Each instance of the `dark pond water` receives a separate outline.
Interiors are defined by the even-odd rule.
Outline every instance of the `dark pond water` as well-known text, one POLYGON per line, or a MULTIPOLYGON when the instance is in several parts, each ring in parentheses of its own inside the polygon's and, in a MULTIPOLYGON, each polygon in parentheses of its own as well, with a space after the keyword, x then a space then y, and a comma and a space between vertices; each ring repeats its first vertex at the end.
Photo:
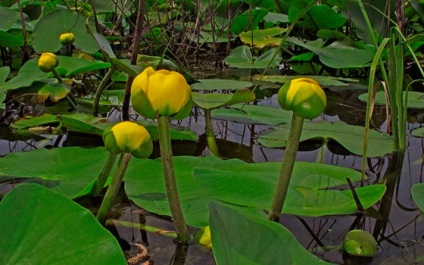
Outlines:
MULTIPOLYGON (((423 181, 423 160, 424 140, 408 135, 408 148, 404 158, 401 176, 396 184, 385 234, 380 241, 377 255, 371 260, 350 260, 342 255, 339 247, 344 236, 358 216, 329 216, 317 218, 307 218, 285 215, 281 218, 281 223, 293 232, 302 245, 319 257, 338 264, 424 264, 424 221, 414 203, 410 192, 412 185, 423 181)), ((110 228, 119 238, 124 247, 131 248, 129 255, 133 255, 140 250, 133 243, 140 243, 147 247, 150 264, 191 264, 196 265, 215 264, 212 252, 192 243, 186 248, 176 245, 172 239, 166 236, 148 232, 138 228, 118 225, 110 228)), ((239 158, 249 162, 280 161, 285 150, 265 148, 256 142, 257 133, 269 127, 265 126, 250 126, 224 121, 214 121, 215 131, 217 135, 218 145, 226 156, 239 158)), ((84 145, 98 144, 99 139, 87 138, 81 135, 51 136, 51 140, 22 140, 6 127, 0 127, 0 157, 11 152, 26 151, 32 149, 53 146, 84 145)), ((343 120, 345 123, 362 125, 364 121, 364 105, 356 100, 355 93, 345 92, 334 93, 330 90, 330 102, 333 106, 332 110, 320 118, 329 121, 343 120)), ((326 147, 314 148, 299 152, 297 159, 301 161, 316 161, 318 157, 323 163, 336 165, 361 170, 361 157, 343 153, 335 154, 334 146, 326 147)), ((148 214, 124 199, 122 203, 115 208, 116 219, 161 228, 165 230, 173 230, 173 224, 167 219, 148 214)), ((390 162, 390 156, 378 159, 370 159, 368 164, 373 166, 373 170, 368 170, 369 183, 377 182, 382 178, 390 162)), ((209 155, 205 142, 201 140, 195 144, 181 145, 179 150, 175 150, 174 154, 209 155)), ((199 114, 195 123, 193 117, 183 121, 181 125, 190 127, 200 135, 204 134, 204 121, 199 114)), ((385 115, 383 109, 378 109, 372 122, 380 129, 385 130, 385 115)), ((360 227, 372 233, 376 223, 373 217, 360 218, 360 227)), ((278 107, 274 97, 263 100, 260 104, 278 107)), ((422 126, 420 119, 408 125, 408 130, 422 126)), ((119 112, 115 111, 111 113, 111 119, 119 119, 119 112)), ((10 188, 10 185, 0 185, 0 193, 10 188)))

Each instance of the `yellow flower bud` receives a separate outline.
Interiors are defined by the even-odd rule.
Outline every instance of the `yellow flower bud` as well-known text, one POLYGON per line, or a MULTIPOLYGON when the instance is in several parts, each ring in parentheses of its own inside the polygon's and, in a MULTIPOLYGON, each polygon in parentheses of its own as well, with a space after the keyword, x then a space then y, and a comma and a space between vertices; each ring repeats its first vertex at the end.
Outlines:
POLYGON ((38 61, 38 66, 40 70, 46 73, 51 72, 59 63, 57 59, 55 54, 51 53, 42 53, 38 61))
POLYGON ((60 35, 59 39, 62 45, 66 45, 71 44, 75 41, 75 37, 74 34, 69 32, 70 33, 64 33, 60 35))
POLYGON ((133 122, 125 121, 114 125, 111 129, 107 130, 103 133, 103 138, 105 145, 106 149, 112 153, 116 154, 121 153, 130 153, 134 156, 138 158, 145 158, 149 157, 153 150, 153 146, 150 135, 146 129, 142 126, 133 122))
POLYGON ((195 234, 194 239, 195 242, 207 248, 211 249, 212 247, 211 235, 210 228, 211 227, 207 226, 201 229, 195 234))
POLYGON ((131 100, 134 110, 141 115, 145 117, 155 119, 157 115, 164 116, 169 116, 178 119, 184 118, 185 116, 189 115, 192 106, 191 93, 191 89, 183 76, 179 73, 174 71, 162 70, 155 71, 152 67, 148 67, 134 79, 131 89, 131 100))
POLYGON ((307 119, 312 119, 318 116, 323 112, 325 108, 327 103, 326 96, 323 90, 319 84, 315 80, 308 78, 298 78, 290 81, 283 85, 280 89, 278 93, 278 101, 281 107, 286 110, 291 110, 300 117, 307 119))

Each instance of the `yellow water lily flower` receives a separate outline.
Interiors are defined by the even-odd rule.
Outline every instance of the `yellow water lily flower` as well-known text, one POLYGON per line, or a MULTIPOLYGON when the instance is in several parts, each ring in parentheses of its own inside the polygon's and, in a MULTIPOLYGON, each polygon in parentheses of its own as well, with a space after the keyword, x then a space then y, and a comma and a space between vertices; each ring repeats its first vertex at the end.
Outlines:
POLYGON ((153 119, 158 116, 168 116, 177 119, 181 119, 189 115, 192 107, 191 89, 186 80, 180 73, 174 71, 162 70, 155 71, 152 67, 148 67, 134 79, 131 89, 131 99, 132 105, 135 111, 144 117, 153 119))
POLYGON ((68 33, 64 33, 60 35, 59 39, 62 45, 66 45, 71 44, 75 41, 75 37, 73 33, 69 32, 68 33))
POLYGON ((51 72, 54 68, 58 66, 59 63, 57 59, 55 54, 51 53, 42 53, 38 60, 38 66, 40 70, 46 73, 51 72))
POLYGON ((116 154, 123 153, 130 153, 134 156, 138 158, 145 158, 149 157, 152 152, 153 148, 152 140, 148 131, 142 126, 136 123, 128 121, 124 121, 114 125, 111 129, 107 130, 103 133, 103 138, 105 145, 106 149, 112 153, 116 154))
POLYGON ((281 107, 286 110, 291 110, 295 113, 300 117, 307 119, 312 119, 318 116, 323 112, 325 108, 327 103, 326 96, 323 90, 319 84, 314 79, 306 78, 296 78, 285 84, 281 87, 278 93, 278 101, 281 107))

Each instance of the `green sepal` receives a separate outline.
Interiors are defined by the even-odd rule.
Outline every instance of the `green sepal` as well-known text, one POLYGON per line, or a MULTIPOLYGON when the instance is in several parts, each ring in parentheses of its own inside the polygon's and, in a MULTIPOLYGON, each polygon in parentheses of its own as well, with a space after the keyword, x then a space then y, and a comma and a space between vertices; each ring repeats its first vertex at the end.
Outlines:
POLYGON ((138 149, 137 150, 132 152, 131 155, 135 157, 140 159, 147 158, 150 156, 153 151, 153 144, 150 138, 149 139, 145 139, 138 149))
POLYGON ((140 90, 137 91, 137 93, 131 95, 131 101, 133 109, 139 114, 146 118, 153 119, 157 118, 156 117, 156 113, 152 106, 150 101, 144 91, 140 89, 140 90))
POLYGON ((179 112, 174 115, 170 116, 171 119, 175 120, 179 120, 183 119, 191 114, 192 109, 193 105, 192 95, 190 92, 189 98, 184 106, 179 112))

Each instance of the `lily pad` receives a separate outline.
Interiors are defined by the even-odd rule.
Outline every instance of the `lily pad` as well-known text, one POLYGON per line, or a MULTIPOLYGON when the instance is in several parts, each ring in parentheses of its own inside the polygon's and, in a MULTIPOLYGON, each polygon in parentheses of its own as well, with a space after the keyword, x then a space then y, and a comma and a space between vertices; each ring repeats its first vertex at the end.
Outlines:
POLYGON ((265 214, 257 209, 243 209, 231 207, 216 203, 211 203, 209 207, 211 212, 210 221, 212 240, 213 253, 217 264, 272 265, 281 265, 290 264, 294 265, 313 264, 331 264, 321 260, 306 250, 296 239, 290 231, 280 224, 266 220, 265 214))
POLYGON ((93 23, 84 15, 82 13, 69 11, 64 9, 58 9, 47 14, 39 20, 34 29, 32 36, 32 46, 37 53, 50 52, 55 52, 61 49, 62 45, 59 40, 59 36, 64 33, 72 32, 75 36, 75 41, 73 44, 80 50, 87 53, 93 53, 98 52, 99 48, 96 42, 86 29, 86 22, 88 21, 91 28, 95 28, 93 23))
POLYGON ((81 193, 87 186, 92 185, 97 178, 106 160, 108 153, 105 148, 92 148, 68 147, 66 148, 60 148, 49 150, 43 149, 39 149, 27 152, 20 152, 12 153, 4 157, 0 161, 0 180, 17 179, 26 179, 25 182, 36 183, 51 189, 67 198, 74 198, 85 195, 81 193))
POLYGON ((239 46, 231 51, 229 55, 223 61, 231 67, 243 69, 263 69, 268 67, 272 68, 274 67, 278 67, 282 59, 281 53, 278 48, 274 48, 269 50, 258 57, 254 59, 249 47, 245 46, 239 46), (274 53, 278 54, 274 57, 274 53))
POLYGON ((206 94, 195 92, 192 93, 193 99, 194 104, 198 106, 203 109, 215 109, 221 107, 240 103, 244 103, 249 102, 255 100, 255 94, 251 90, 247 89, 239 89, 232 93, 227 94, 219 93, 206 93, 206 94))
POLYGON ((214 119, 227 120, 241 123, 246 124, 255 124, 276 125, 286 123, 290 123, 292 115, 292 112, 284 110, 280 108, 271 107, 267 106, 255 105, 232 105, 231 108, 227 108, 217 109, 212 111, 212 116, 214 119))
MULTIPOLYGON (((32 127, 50 124, 57 124, 61 123, 68 131, 99 135, 100 137, 103 133, 104 129, 111 127, 118 122, 106 122, 106 119, 95 117, 89 114, 79 113, 70 113, 68 114, 62 114, 58 115, 44 114, 40 116, 29 118, 24 118, 19 120, 12 124, 12 128, 21 130, 28 129, 32 127)), ((171 140, 181 140, 196 141, 197 137, 196 133, 184 127, 172 126, 170 128, 171 140)), ((156 123, 146 120, 139 120, 136 122, 146 127, 153 139, 158 139, 158 132, 156 123)))
MULTIPOLYGON (((184 215, 188 224, 197 227, 203 227, 207 225, 209 216, 208 203, 219 200, 245 206, 258 207, 265 210, 269 208, 279 170, 281 164, 268 162, 249 164, 237 159, 223 160, 213 157, 199 157, 175 156, 174 163, 178 187, 184 215)), ((338 190, 333 187, 346 184, 345 178, 349 177, 353 182, 360 180, 360 173, 351 169, 327 165, 297 162, 293 173, 294 179, 290 186, 290 189, 284 209, 285 213, 311 216, 341 214, 352 214, 358 210, 350 190, 338 190)), ((155 160, 132 160, 125 176, 125 189, 128 196, 137 205, 153 213, 171 216, 165 190, 160 159, 155 160)), ((385 185, 374 185, 355 189, 364 208, 368 208, 378 201, 384 193, 385 185)))
MULTIPOLYGON (((291 179, 289 189, 283 209, 284 213, 307 216, 317 216, 355 213, 358 209, 350 189, 336 187, 347 184, 346 178, 350 178, 352 182, 360 181, 360 172, 350 169, 324 164, 301 162, 296 162, 291 179)), ((270 207, 281 163, 266 162, 262 163, 246 164, 223 168, 214 168, 198 167, 194 169, 193 175, 200 185, 204 189, 214 198, 233 204, 251 207, 255 207, 266 210, 270 207)), ((385 185, 377 184, 354 189, 355 190, 363 207, 367 209, 381 199, 385 191, 385 185)))
POLYGON ((424 183, 417 183, 412 186, 411 193, 413 198, 415 202, 422 212, 424 212, 424 183))
POLYGON ((327 76, 313 76, 309 75, 295 76, 283 76, 279 75, 271 76, 264 76, 256 75, 252 78, 255 80, 258 80, 271 82, 276 83, 285 83, 293 79, 300 78, 310 78, 316 80, 320 85, 325 86, 349 86, 348 82, 359 82, 359 80, 350 78, 337 77, 327 76))
POLYGON ((101 264, 110 265, 127 264, 122 251, 117 241, 112 234, 102 227, 90 211, 70 200, 37 184, 22 184, 11 190, 2 200, 0 204, 0 232, 2 236, 0 242, 0 264, 11 264, 16 265, 31 264, 35 265, 54 264, 70 265, 77 264, 101 264))
POLYGON ((192 90, 203 91, 219 91, 226 90, 233 91, 239 89, 246 88, 250 88, 252 85, 252 83, 247 81, 243 81, 226 79, 198 79, 196 83, 192 84, 191 87, 192 90))
MULTIPOLYGON (((314 139, 335 140, 352 153, 356 155, 362 155, 363 149, 364 127, 349 125, 341 121, 332 123, 324 121, 318 122, 306 122, 304 125, 301 136, 300 141, 304 141, 310 139, 314 139)), ((385 133, 379 132, 374 130, 370 130, 368 144, 368 148, 367 157, 381 157, 393 152, 393 140, 391 136, 385 133)), ((273 148, 280 147, 285 147, 290 128, 290 124, 284 124, 265 131, 261 132, 259 136, 259 143, 267 147, 273 148)))
MULTIPOLYGON (((402 95, 404 99, 407 94, 407 104, 408 108, 413 109, 424 109, 424 93, 415 91, 409 91, 407 92, 402 92, 402 95)), ((384 92, 379 90, 376 94, 375 99, 375 104, 380 105, 386 105, 386 97, 384 92)), ((360 94, 358 98, 362 101, 365 102, 367 101, 368 93, 360 94)))

